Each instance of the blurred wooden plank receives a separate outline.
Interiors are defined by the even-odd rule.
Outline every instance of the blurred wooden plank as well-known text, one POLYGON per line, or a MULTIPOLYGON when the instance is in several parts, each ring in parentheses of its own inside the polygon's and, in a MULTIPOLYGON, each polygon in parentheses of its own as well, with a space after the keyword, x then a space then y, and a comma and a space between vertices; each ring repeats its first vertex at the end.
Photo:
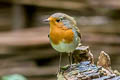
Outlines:
MULTIPOLYGON (((8 54, 8 56, 6 55, 5 54, 6 58, 5 57, 1 59, 0 60, 1 64, 2 62, 6 62, 9 61, 7 62, 12 61, 20 61, 29 60, 33 59, 31 60, 36 59, 46 59, 52 57, 54 57, 58 55, 54 49, 43 49, 39 50, 35 50, 23 51, 24 52, 20 51, 22 52, 17 51, 19 52, 14 52, 14 54, 10 53, 12 54, 8 54), (49 52, 49 53, 48 54, 48 52, 49 52), (11 57, 11 55, 12 55, 12 56, 11 57)), ((3 53, 1 56, 4 55, 3 53)))
POLYGON ((110 35, 108 34, 120 34, 120 29, 119 25, 115 25, 118 24, 119 24, 119 22, 115 24, 114 25, 114 27, 110 25, 98 26, 92 26, 94 25, 90 26, 91 25, 87 26, 80 26, 80 29, 83 34, 86 33, 95 33, 106 34, 110 35), (105 27, 104 28, 104 26, 105 26, 105 27))
POLYGON ((11 11, 11 6, 6 4, 0 4, 0 31, 1 31, 5 30, 3 31, 13 29, 11 28, 12 22, 12 18, 11 20, 12 16, 11 11))
POLYGON ((63 0, 65 1, 61 0, 63 1, 59 0, 36 0, 38 1, 34 0, 19 0, 21 1, 15 0, 10 0, 12 1, 8 0, 0 0, 0 2, 6 2, 18 4, 31 5, 39 6, 53 8, 57 8, 61 9, 59 8, 64 9, 77 10, 79 10, 86 7, 87 5, 84 4, 79 2, 71 1, 67 1, 63 0), (53 4, 54 4, 54 5, 53 6, 53 4), (59 4, 59 5, 58 6, 58 4, 59 4), (62 6, 61 7, 61 5, 62 5, 62 6))
POLYGON ((25 14, 24 7, 23 6, 14 4, 12 8, 12 15, 11 13, 12 17, 12 24, 13 30, 19 30, 25 27, 25 22, 26 18, 25 20, 25 14))
POLYGON ((48 44, 49 41, 47 36, 48 34, 48 27, 41 27, 37 28, 34 28, 22 30, 7 32, 1 32, 0 35, 0 45, 3 46, 26 46, 35 45, 39 45, 48 44))
POLYGON ((91 33, 87 34, 89 33, 84 33, 82 37, 84 38, 82 38, 84 42, 94 43, 98 44, 96 43, 103 44, 107 44, 111 45, 109 44, 113 45, 111 44, 115 45, 119 45, 120 43, 120 37, 116 35, 111 35, 113 34, 109 35, 105 34, 107 35, 104 34, 99 34, 95 33, 97 34, 91 33))
POLYGON ((108 8, 109 9, 119 9, 120 7, 120 0, 91 0, 93 1, 89 0, 88 1, 90 4, 91 2, 91 6, 92 4, 95 8, 97 6, 98 8, 98 6, 103 8, 104 7, 108 8))
MULTIPOLYGON (((48 27, 42 26, 44 27, 34 28, 21 30, 17 31, 9 32, 1 32, 0 35, 0 45, 3 46, 24 46, 37 45, 48 44, 49 42, 49 40, 47 36, 48 35, 49 27, 48 27)), ((116 35, 108 34, 110 35, 104 34, 99 34, 95 33, 97 34, 91 33, 82 33, 82 37, 83 41, 87 42, 102 43, 111 44, 109 43, 114 44, 120 44, 120 37, 116 35)))
POLYGON ((36 67, 19 67, 5 68, 1 68, 0 71, 0 76, 11 74, 17 74, 15 73, 21 74, 27 76, 40 76, 51 75, 55 75, 57 70, 57 67, 56 66, 52 67, 54 66, 48 66, 50 67, 43 66, 45 67, 38 67, 40 68, 36 67))
POLYGON ((115 9, 120 9, 120 1, 118 0, 99 0, 101 1, 97 0, 91 0, 93 1, 90 0, 82 2, 83 1, 78 1, 70 0, 72 1, 64 0, 44 0, 46 1, 42 0, 36 0, 38 1, 34 0, 19 0, 21 1, 13 0, 0 0, 2 2, 6 2, 18 4, 31 5, 40 6, 45 7, 56 8, 67 9, 74 10, 78 10, 88 7, 95 8, 99 8, 97 7, 101 8, 105 7, 103 8, 107 8, 112 9, 110 8, 115 9))
POLYGON ((29 66, 33 67, 36 66, 35 62, 33 61, 28 60, 30 61, 12 61, 5 59, 7 60, 3 59, 5 60, 0 60, 0 66, 1 64, 0 69, 5 68, 20 67, 28 67, 26 66, 30 67, 29 66))
MULTIPOLYGON (((0 33, 0 46, 1 44, 0 51, 1 53, 5 53, 9 51, 8 50, 12 49, 14 46, 14 48, 19 47, 24 47, 22 46, 26 47, 25 46, 27 47, 41 45, 49 44, 49 40, 47 36, 49 31, 49 27, 47 27, 43 26, 43 27, 34 28, 19 30, 19 31, 3 32, 0 33)), ((101 44, 118 45, 120 44, 120 39, 119 35, 114 34, 113 35, 111 31, 111 34, 109 34, 93 33, 91 32, 95 32, 93 31, 97 29, 91 27, 91 31, 92 29, 94 30, 87 33, 87 29, 86 32, 83 31, 85 30, 86 28, 83 30, 83 29, 82 27, 81 32, 83 32, 85 33, 83 33, 82 34, 82 40, 85 44, 86 43, 101 44)), ((101 32, 103 28, 101 29, 98 28, 97 30, 99 29, 101 32)), ((119 32, 119 29, 118 30, 119 32)))
POLYGON ((119 64, 117 65, 112 65, 112 69, 120 71, 120 65, 119 64))
POLYGON ((115 54, 113 55, 118 54, 120 53, 120 46, 118 45, 119 46, 106 45, 102 44, 104 45, 97 44, 87 43, 85 43, 89 45, 94 55, 95 54, 99 54, 101 52, 99 51, 104 51, 109 54, 111 55, 115 54))

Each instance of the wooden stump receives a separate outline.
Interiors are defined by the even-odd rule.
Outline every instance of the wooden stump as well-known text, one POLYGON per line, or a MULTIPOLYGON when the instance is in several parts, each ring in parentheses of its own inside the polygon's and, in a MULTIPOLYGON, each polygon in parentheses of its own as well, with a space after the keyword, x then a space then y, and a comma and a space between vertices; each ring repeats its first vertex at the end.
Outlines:
POLYGON ((79 46, 81 47, 76 48, 76 50, 73 54, 73 62, 72 67, 71 69, 70 65, 67 65, 63 67, 61 67, 61 72, 57 74, 57 80, 120 80, 119 72, 117 71, 113 71, 111 68, 111 64, 109 55, 103 51, 102 50, 98 59, 97 65, 94 64, 94 61, 93 56, 88 46, 79 46))

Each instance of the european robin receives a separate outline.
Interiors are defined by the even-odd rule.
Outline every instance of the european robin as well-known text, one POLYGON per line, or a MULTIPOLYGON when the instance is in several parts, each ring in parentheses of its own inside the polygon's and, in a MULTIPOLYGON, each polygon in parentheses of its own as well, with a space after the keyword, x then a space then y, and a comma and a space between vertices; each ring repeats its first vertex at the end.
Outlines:
POLYGON ((52 46, 56 51, 60 52, 60 56, 59 69, 60 69, 61 60, 61 56, 63 52, 66 53, 68 53, 69 57, 70 65, 72 64, 72 54, 73 52, 80 43, 81 39, 81 35, 76 23, 76 22, 73 17, 70 16, 66 14, 62 13, 55 13, 53 14, 49 17, 50 18, 44 20, 45 22, 49 22, 50 26, 49 34, 48 35, 50 42, 52 46))

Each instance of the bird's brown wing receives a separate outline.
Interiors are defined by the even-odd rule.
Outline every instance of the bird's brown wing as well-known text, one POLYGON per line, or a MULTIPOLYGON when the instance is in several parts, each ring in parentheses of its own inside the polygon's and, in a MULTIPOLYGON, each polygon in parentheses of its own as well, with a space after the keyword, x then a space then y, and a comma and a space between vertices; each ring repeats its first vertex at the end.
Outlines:
POLYGON ((75 27, 77 33, 81 40, 81 35, 80 31, 78 27, 75 27))
POLYGON ((49 32, 48 34, 48 39, 49 37, 49 32))

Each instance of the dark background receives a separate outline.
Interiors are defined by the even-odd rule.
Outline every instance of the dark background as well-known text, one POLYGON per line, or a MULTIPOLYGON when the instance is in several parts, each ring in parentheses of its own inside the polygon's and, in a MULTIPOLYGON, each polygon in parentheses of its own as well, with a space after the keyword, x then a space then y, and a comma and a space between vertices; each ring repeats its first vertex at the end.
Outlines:
MULTIPOLYGON (((112 64, 112 68, 115 70, 116 69, 120 71, 120 1, 118 0, 0 0, 0 76, 17 73, 25 76, 30 80, 56 80, 56 74, 55 76, 58 66, 59 58, 59 54, 53 49, 49 43, 48 37, 47 37, 49 29, 49 25, 43 22, 42 20, 47 18, 52 14, 56 12, 62 12, 68 14, 72 16, 76 19, 77 23, 82 35, 82 41, 83 45, 89 45, 92 53, 93 53, 95 61, 96 61, 100 52, 100 51, 104 51, 110 55, 111 60, 112 64)), ((68 64, 67 54, 64 54, 62 60, 62 65, 68 64)))

